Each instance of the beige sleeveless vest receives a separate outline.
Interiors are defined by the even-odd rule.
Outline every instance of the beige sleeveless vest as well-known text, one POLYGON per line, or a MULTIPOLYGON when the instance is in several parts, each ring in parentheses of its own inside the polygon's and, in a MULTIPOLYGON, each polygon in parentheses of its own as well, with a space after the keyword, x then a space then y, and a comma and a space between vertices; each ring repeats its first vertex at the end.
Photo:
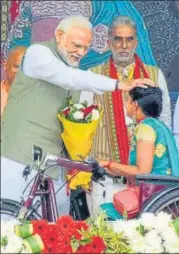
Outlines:
MULTIPOLYGON (((59 120, 57 118, 57 111, 64 101, 68 94, 68 91, 60 87, 41 80, 34 79, 27 76, 20 70, 17 75, 10 91, 7 105, 1 120, 2 129, 1 130, 2 137, 1 146, 1 155, 10 159, 22 163, 26 165, 32 162, 32 158, 31 151, 34 144, 41 147, 44 153, 48 152, 55 155, 60 155, 62 151, 62 141, 60 137, 61 131, 59 120)), ((41 43, 41 45, 47 46, 60 61, 61 59, 57 52, 55 40, 54 39, 49 42, 41 43)), ((47 173, 57 180, 59 170, 51 167, 47 173)), ((79 102, 80 92, 69 92, 75 102, 79 102)))

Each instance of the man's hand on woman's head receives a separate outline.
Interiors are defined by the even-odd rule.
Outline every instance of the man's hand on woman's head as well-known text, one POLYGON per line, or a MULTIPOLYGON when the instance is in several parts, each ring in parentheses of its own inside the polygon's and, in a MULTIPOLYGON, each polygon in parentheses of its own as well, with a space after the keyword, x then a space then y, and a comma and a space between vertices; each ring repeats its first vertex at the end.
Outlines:
POLYGON ((136 87, 147 88, 149 86, 155 87, 158 85, 155 82, 148 78, 141 78, 133 80, 129 81, 131 80, 119 81, 118 84, 118 89, 127 92, 131 90, 136 87))

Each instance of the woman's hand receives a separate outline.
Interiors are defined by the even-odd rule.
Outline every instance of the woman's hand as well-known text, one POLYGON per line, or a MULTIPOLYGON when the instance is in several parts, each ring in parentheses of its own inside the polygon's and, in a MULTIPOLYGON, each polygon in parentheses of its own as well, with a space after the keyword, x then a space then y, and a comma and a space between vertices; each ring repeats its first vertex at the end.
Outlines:
POLYGON ((122 90, 126 92, 130 91, 131 90, 136 87, 147 88, 149 86, 155 87, 158 85, 155 82, 148 78, 141 78, 133 80, 129 81, 131 80, 119 81, 118 84, 118 89, 122 90))
POLYGON ((109 166, 109 161, 101 160, 97 159, 98 162, 101 167, 105 168, 109 166))
POLYGON ((99 165, 105 169, 106 173, 110 174, 108 175, 116 176, 116 174, 109 169, 110 165, 112 162, 111 161, 99 160, 98 158, 97 162, 98 160, 99 165))

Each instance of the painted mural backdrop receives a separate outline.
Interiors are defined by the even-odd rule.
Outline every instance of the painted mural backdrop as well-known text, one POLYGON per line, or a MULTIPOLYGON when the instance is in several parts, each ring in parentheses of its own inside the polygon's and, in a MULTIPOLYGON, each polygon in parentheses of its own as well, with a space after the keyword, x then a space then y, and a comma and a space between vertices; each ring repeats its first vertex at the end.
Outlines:
POLYGON ((179 91, 179 78, 177 69, 179 65, 179 1, 26 1, 19 1, 1 1, 2 8, 1 9, 1 53, 4 58, 8 55, 8 50, 18 45, 23 45, 28 46, 32 43, 51 39, 53 36, 55 28, 61 19, 71 14, 81 14, 89 18, 94 27, 94 37, 92 46, 88 54, 81 63, 81 68, 85 69, 98 64, 107 60, 110 54, 106 44, 108 27, 115 16, 122 15, 127 15, 133 18, 138 25, 139 43, 137 52, 144 62, 150 64, 159 66, 163 71, 168 81, 170 91, 179 91))

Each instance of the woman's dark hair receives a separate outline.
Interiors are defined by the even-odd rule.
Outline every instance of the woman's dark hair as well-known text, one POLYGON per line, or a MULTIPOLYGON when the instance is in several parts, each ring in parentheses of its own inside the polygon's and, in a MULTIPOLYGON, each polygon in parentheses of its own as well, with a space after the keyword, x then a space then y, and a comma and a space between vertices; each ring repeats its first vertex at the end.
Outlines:
POLYGON ((144 114, 149 117, 153 117, 156 118, 160 116, 162 109, 162 92, 160 88, 158 87, 153 87, 149 86, 146 88, 137 87, 133 89, 129 92, 129 93, 133 101, 137 101, 144 114))

